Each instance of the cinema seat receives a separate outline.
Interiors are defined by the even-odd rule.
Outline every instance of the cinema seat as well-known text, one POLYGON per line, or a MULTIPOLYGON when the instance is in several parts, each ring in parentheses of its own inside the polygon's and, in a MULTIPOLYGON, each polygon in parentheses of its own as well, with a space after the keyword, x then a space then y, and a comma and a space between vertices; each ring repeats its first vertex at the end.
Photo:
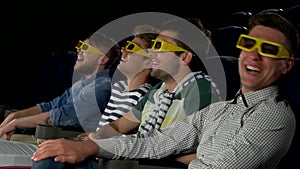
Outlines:
POLYGON ((236 48, 235 45, 240 35, 241 34, 245 34, 249 31, 248 30, 246 27, 238 26, 224 26, 226 27, 222 27, 212 30, 212 34, 211 39, 212 37, 212 43, 218 54, 218 55, 239 57, 240 49, 236 48))
MULTIPOLYGON (((296 117, 296 120, 299 120, 300 116, 299 117, 300 111, 300 80, 299 76, 300 72, 300 58, 295 58, 295 64, 291 71, 285 77, 282 82, 283 82, 280 88, 284 98, 286 98, 289 102, 290 103, 296 117)), ((299 164, 299 157, 298 155, 300 151, 300 147, 299 143, 300 139, 300 124, 296 124, 296 129, 291 146, 289 150, 285 156, 284 156, 276 169, 285 169, 298 168, 299 164)))

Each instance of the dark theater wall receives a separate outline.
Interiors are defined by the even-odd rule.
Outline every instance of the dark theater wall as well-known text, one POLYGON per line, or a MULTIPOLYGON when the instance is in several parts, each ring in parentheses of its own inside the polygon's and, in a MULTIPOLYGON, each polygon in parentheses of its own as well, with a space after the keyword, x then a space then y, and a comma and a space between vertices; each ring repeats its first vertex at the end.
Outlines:
POLYGON ((257 2, 245 1, 191 1, 191 0, 179 2, 175 1, 166 1, 163 3, 158 3, 161 1, 142 1, 138 3, 131 1, 83 1, 79 2, 71 1, 70 2, 53 0, 53 1, 28 2, 22 1, 9 1, 5 5, 1 5, 0 15, 1 19, 0 33, 1 37, 1 50, 0 73, 1 80, 0 97, 0 104, 5 104, 17 108, 22 108, 30 106, 42 101, 46 101, 62 93, 65 89, 71 85, 70 72, 74 63, 74 58, 66 51, 74 51, 74 47, 79 39, 83 39, 105 24, 120 17, 138 12, 161 12, 173 14, 182 17, 192 17, 196 16, 201 18, 206 28, 212 30, 220 26, 224 23, 224 17, 238 11, 251 11, 256 12, 264 9, 275 8, 286 8, 294 4, 300 2, 289 0, 281 1, 271 0, 261 1, 263 4, 257 2))

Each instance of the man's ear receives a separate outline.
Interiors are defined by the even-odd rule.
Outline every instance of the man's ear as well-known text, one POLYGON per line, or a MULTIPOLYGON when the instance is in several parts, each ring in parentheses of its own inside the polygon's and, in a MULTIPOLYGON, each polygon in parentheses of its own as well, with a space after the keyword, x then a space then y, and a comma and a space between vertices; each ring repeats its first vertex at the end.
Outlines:
POLYGON ((287 60, 286 63, 286 68, 287 72, 291 70, 294 65, 294 58, 291 58, 287 60))
POLYGON ((180 55, 182 61, 187 65, 191 62, 193 55, 192 53, 188 51, 189 52, 185 52, 180 55))
POLYGON ((106 56, 102 56, 104 57, 100 60, 100 65, 105 65, 109 60, 110 59, 106 56))

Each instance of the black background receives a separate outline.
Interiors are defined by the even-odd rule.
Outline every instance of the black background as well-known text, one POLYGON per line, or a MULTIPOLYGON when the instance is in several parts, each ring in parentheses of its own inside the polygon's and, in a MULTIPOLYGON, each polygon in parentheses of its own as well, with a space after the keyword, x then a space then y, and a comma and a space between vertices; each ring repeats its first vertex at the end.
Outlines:
POLYGON ((4 104, 18 109, 35 105, 37 102, 46 101, 62 93, 66 88, 70 86, 70 80, 62 78, 67 76, 61 67, 65 65, 70 67, 72 59, 65 56, 56 55, 58 54, 73 50, 79 39, 83 39, 98 29, 103 25, 113 20, 126 15, 141 12, 161 12, 173 14, 182 17, 199 17, 206 28, 212 30, 223 25, 227 16, 235 12, 242 11, 248 11, 255 13, 265 9, 278 8, 286 9, 291 6, 299 3, 299 1, 287 0, 274 0, 250 1, 246 0, 240 1, 202 1, 196 0, 192 1, 188 0, 182 1, 121 1, 70 1, 72 2, 62 1, 41 1, 37 2, 11 1, 2 4, 0 12, 1 22, 0 37, 1 35, 1 50, 0 73, 1 83, 0 92, 0 104, 4 104))

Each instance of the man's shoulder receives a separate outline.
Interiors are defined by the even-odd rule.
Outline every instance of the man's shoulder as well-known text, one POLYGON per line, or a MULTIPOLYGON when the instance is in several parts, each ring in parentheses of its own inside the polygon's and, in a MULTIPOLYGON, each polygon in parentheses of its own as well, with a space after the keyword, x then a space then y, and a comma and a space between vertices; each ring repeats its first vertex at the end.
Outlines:
POLYGON ((95 76, 95 79, 104 79, 102 78, 107 79, 111 79, 111 77, 109 75, 109 69, 104 69, 104 70, 97 72, 95 76))
POLYGON ((186 88, 195 87, 199 88, 203 88, 205 86, 210 86, 214 83, 212 79, 211 80, 210 76, 205 74, 201 72, 196 72, 198 73, 194 73, 194 80, 191 80, 190 83, 185 83, 188 85, 183 85, 185 89, 186 88))

